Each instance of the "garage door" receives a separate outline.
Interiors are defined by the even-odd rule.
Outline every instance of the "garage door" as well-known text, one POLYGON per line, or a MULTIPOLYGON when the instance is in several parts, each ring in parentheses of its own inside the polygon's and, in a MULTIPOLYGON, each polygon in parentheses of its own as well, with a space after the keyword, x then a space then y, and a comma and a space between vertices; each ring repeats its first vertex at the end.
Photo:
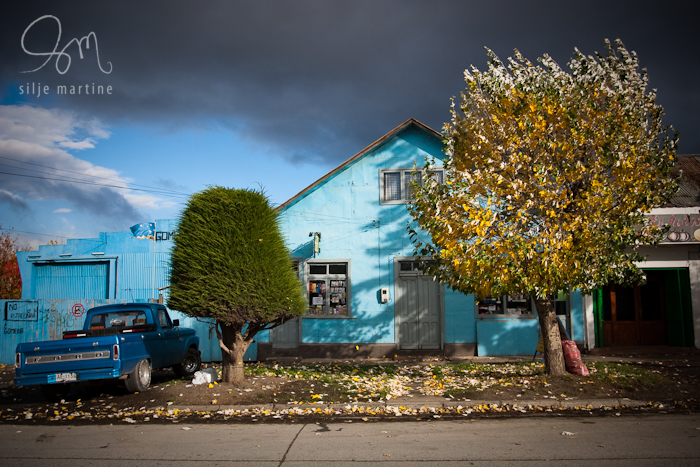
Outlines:
POLYGON ((108 273, 108 262, 91 262, 89 263, 55 264, 48 264, 34 265, 34 289, 32 299, 108 299, 108 284, 109 280, 108 273))

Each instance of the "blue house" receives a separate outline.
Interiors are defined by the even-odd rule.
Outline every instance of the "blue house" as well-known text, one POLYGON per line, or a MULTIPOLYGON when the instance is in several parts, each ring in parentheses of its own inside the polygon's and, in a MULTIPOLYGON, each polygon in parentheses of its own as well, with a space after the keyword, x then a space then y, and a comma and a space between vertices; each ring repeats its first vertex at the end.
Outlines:
MULTIPOLYGON (((533 354, 538 340, 538 325, 532 300, 525 296, 499 297, 477 302, 474 296, 453 292, 422 272, 425 258, 416 258, 406 227, 412 220, 406 208, 415 167, 419 169, 431 160, 438 180, 442 178, 442 135, 414 119, 409 119, 309 186, 279 207, 282 228, 296 262, 309 306, 306 316, 272 330, 270 342, 258 342, 258 357, 262 359, 284 356, 321 357, 379 357, 400 354, 437 354, 449 356, 533 354)), ((559 300, 557 307, 564 322, 576 340, 583 340, 581 297, 577 292, 559 300)))
MULTIPOLYGON (((398 354, 459 356, 484 355, 533 355, 538 341, 538 325, 533 302, 528 296, 490 297, 477 301, 474 296, 454 292, 423 273, 425 258, 416 258, 406 227, 412 220, 406 208, 415 174, 429 160, 439 181, 442 175, 442 135, 411 118, 279 206, 281 226, 293 256, 308 304, 306 315, 260 335, 244 357, 246 361, 283 357, 326 358, 391 357, 398 354)), ((2 361, 12 362, 15 342, 60 337, 60 332, 82 324, 76 309, 118 301, 139 301, 167 295, 170 250, 177 227, 176 220, 156 220, 155 241, 135 239, 129 231, 100 234, 99 238, 70 240, 64 245, 45 245, 34 251, 17 253, 24 287, 21 302, 0 301, 5 310, 4 334, 11 333, 14 344, 6 339, 2 347, 2 361), (30 311, 9 313, 10 308, 30 311)), ((577 291, 558 299, 555 306, 571 337, 578 342, 584 341, 583 299, 577 291)), ((212 325, 174 312, 184 325, 196 328, 202 342, 203 360, 220 360, 221 354, 212 325)))

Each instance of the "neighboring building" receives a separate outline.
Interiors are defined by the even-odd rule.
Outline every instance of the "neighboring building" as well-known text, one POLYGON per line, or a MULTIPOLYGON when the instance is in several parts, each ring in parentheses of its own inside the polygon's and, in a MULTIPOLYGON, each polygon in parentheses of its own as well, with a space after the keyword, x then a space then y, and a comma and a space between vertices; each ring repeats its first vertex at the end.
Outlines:
POLYGON ((156 220, 155 240, 135 238, 130 231, 103 233, 97 238, 71 239, 65 244, 40 246, 38 251, 19 252, 18 261, 23 282, 22 299, 28 300, 45 299, 123 299, 129 301, 144 300, 158 296, 159 289, 168 286, 169 274, 168 267, 171 248, 177 225, 175 220, 156 220))
POLYGON ((700 348, 700 155, 684 155, 679 157, 675 168, 681 171, 681 184, 678 192, 667 206, 653 210, 647 218, 655 225, 671 227, 665 238, 657 247, 645 246, 640 248, 640 253, 648 259, 639 265, 647 274, 647 282, 644 286, 626 287, 611 284, 596 292, 593 297, 586 297, 587 347, 664 345, 700 348))

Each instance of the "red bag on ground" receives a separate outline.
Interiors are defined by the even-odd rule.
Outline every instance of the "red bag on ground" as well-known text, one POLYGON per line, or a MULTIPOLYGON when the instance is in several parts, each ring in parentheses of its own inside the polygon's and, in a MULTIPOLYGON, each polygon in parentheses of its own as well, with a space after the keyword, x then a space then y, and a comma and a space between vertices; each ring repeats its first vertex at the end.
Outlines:
POLYGON ((568 340, 563 340, 562 345, 565 361, 565 365, 568 372, 578 375, 585 376, 589 376, 589 372, 582 360, 581 354, 575 342, 568 340))

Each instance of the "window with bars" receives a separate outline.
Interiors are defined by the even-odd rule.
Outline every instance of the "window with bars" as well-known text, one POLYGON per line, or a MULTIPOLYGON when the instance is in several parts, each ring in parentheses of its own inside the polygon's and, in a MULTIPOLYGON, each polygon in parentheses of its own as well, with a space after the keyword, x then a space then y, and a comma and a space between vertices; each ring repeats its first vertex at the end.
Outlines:
MULTIPOLYGON (((380 169, 380 204, 403 204, 407 202, 412 198, 413 182, 418 182, 422 187, 423 183, 423 178, 421 169, 416 171, 412 168, 402 168, 380 169)), ((434 169, 433 176, 439 184, 443 182, 443 169, 434 169)))

